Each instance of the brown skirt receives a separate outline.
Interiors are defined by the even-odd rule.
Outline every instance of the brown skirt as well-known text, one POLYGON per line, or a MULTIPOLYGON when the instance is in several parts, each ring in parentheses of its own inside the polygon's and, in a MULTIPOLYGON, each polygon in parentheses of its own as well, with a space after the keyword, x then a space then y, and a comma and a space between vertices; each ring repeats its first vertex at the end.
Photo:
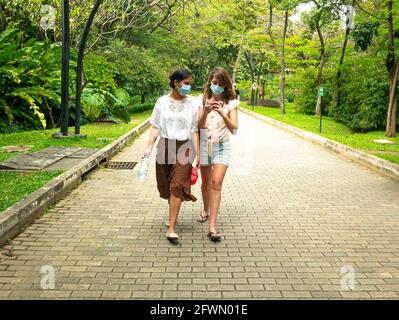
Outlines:
POLYGON ((191 192, 191 180, 192 166, 195 156, 195 151, 194 146, 191 140, 187 140, 183 141, 173 140, 161 137, 157 145, 156 170, 157 187, 161 198, 169 199, 172 194, 184 201, 197 201, 197 199, 191 192))

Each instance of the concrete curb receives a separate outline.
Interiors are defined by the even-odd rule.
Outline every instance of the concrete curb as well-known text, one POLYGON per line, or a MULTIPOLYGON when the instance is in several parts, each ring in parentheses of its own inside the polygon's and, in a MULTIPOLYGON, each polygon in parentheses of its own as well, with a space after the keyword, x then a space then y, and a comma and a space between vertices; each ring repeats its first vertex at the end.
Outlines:
POLYGON ((266 122, 303 138, 350 159, 357 163, 365 166, 397 180, 399 180, 399 165, 355 149, 345 145, 323 137, 313 133, 292 126, 246 109, 239 106, 239 110, 260 120, 266 122))
POLYGON ((39 216, 43 210, 49 207, 81 183, 83 175, 95 167, 99 165, 101 161, 107 160, 119 152, 128 141, 136 136, 146 129, 150 125, 149 118, 144 123, 134 128, 105 147, 98 151, 69 170, 60 175, 38 190, 29 195, 28 197, 18 202, 0 213, 0 245, 6 243, 8 239, 13 238, 21 232, 39 216))

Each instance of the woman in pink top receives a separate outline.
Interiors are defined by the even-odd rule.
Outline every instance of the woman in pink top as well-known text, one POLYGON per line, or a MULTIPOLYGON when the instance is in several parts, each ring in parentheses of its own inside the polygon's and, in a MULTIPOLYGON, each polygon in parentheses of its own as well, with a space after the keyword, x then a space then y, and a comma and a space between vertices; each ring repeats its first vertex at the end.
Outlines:
POLYGON ((240 104, 236 98, 231 79, 226 70, 222 68, 216 68, 212 72, 205 86, 204 95, 200 97, 199 125, 200 137, 200 163, 202 182, 201 188, 204 208, 198 220, 201 224, 209 219, 209 230, 208 237, 213 241, 221 241, 221 235, 216 231, 217 216, 221 200, 221 189, 226 172, 230 162, 230 153, 231 149, 229 139, 230 133, 235 134, 238 127, 237 107, 240 104))

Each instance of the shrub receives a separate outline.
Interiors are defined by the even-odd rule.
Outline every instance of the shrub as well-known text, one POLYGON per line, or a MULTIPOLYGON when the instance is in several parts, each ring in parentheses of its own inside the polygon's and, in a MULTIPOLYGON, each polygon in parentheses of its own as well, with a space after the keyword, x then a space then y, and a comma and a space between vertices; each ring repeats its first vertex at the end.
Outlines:
POLYGON ((342 103, 339 110, 339 120, 346 124, 352 129, 363 132, 375 129, 383 129, 386 124, 386 116, 388 103, 389 89, 389 81, 387 72, 383 60, 370 55, 360 59, 353 60, 348 62, 349 67, 344 75, 346 79, 351 79, 343 83, 342 94, 342 103))
POLYGON ((317 71, 315 68, 299 69, 295 76, 291 78, 289 82, 293 84, 296 88, 294 91, 295 101, 299 111, 306 114, 314 114, 317 101, 317 94, 316 83, 317 71))
POLYGON ((110 44, 108 48, 104 53, 108 60, 113 62, 115 65, 117 76, 118 84, 125 88, 131 96, 137 95, 141 97, 140 102, 147 101, 147 98, 159 95, 167 86, 168 82, 168 73, 160 57, 153 51, 136 46, 128 46, 124 41, 115 40, 110 44))
POLYGON ((154 107, 155 103, 143 103, 145 104, 140 104, 132 105, 127 108, 128 113, 131 114, 139 113, 144 112, 150 110, 152 110, 154 107))
POLYGON ((114 64, 110 62, 104 57, 98 54, 94 53, 90 53, 85 57, 84 64, 84 71, 88 81, 91 87, 98 88, 111 92, 115 91, 117 87, 115 82, 116 72, 116 68, 114 64))
POLYGON ((141 97, 139 95, 135 95, 130 97, 129 105, 133 105, 140 104, 141 102, 141 97))
POLYGON ((130 98, 126 92, 122 89, 117 89, 114 93, 104 90, 97 88, 85 88, 82 94, 82 109, 85 116, 89 121, 95 121, 100 118, 113 119, 119 119, 124 121, 128 123, 130 120, 126 107, 129 104, 130 98))
MULTIPOLYGON (((296 75, 289 78, 289 87, 294 87, 291 91, 292 96, 291 99, 295 99, 296 108, 300 112, 314 116, 318 97, 318 91, 319 89, 316 84, 318 69, 313 67, 308 67, 308 68, 299 70, 296 75)), ((335 75, 334 69, 325 68, 323 71, 323 80, 322 84, 325 89, 325 94, 323 98, 323 111, 331 115, 330 109, 335 95, 334 75, 335 75)))
POLYGON ((48 122, 52 125, 57 114, 58 110, 53 110, 53 106, 59 106, 60 98, 60 94, 59 90, 60 84, 60 48, 54 44, 49 44, 32 39, 26 40, 21 31, 11 26, 0 34, 0 132, 13 132, 23 130, 46 128, 48 122))

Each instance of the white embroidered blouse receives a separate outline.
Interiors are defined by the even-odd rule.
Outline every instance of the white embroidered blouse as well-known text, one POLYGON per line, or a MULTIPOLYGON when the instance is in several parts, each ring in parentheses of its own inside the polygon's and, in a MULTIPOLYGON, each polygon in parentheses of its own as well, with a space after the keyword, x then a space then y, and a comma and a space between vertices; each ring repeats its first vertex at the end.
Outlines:
POLYGON ((160 137, 182 141, 192 139, 191 134, 198 132, 198 106, 197 99, 191 96, 188 96, 182 100, 175 100, 168 95, 164 95, 158 99, 153 110, 150 122, 153 126, 160 129, 160 137))

